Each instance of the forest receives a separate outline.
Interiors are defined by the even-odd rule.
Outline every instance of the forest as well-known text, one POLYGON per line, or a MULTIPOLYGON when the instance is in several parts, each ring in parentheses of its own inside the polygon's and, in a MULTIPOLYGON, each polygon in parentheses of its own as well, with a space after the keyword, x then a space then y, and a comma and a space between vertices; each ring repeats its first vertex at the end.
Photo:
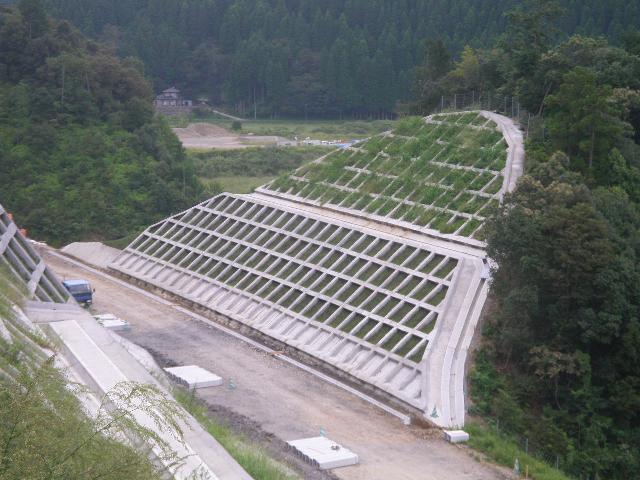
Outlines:
POLYGON ((14 213, 19 224, 26 226, 33 237, 58 245, 71 239, 111 239, 120 237, 192 204, 199 199, 201 187, 179 141, 162 118, 154 117, 151 106, 152 88, 141 72, 141 63, 130 59, 121 61, 95 42, 87 39, 66 21, 57 21, 47 17, 39 2, 26 0, 20 3, 20 9, 0 9, 0 179, 0 197, 5 207, 14 213))
POLYGON ((504 34, 487 48, 466 47, 456 59, 440 41, 428 44, 426 59, 420 70, 418 103, 424 111, 435 106, 441 96, 469 89, 514 94, 534 117, 527 140, 526 173, 489 220, 486 230, 489 257, 496 262, 491 288, 491 299, 483 329, 483 341, 471 376, 472 412, 516 438, 526 438, 528 450, 548 459, 575 478, 600 479, 636 478, 640 463, 640 293, 640 33, 627 33, 617 47, 606 39, 575 35, 565 38, 557 20, 563 11, 553 2, 537 1, 508 15, 504 34))
MULTIPOLYGON (((503 33, 507 22, 504 14, 523 1, 456 0, 254 0, 46 0, 51 15, 69 20, 92 38, 99 39, 124 58, 131 56, 141 59, 156 91, 175 85, 192 98, 203 98, 243 115, 267 117, 384 118, 393 115, 397 105, 412 101, 415 68, 423 62, 425 42, 440 39, 449 51, 458 53, 466 44, 476 48, 490 46, 498 35, 503 33)), ((621 0, 561 0, 566 12, 558 25, 563 34, 604 35, 618 43, 628 30, 640 24, 640 3, 621 0)))

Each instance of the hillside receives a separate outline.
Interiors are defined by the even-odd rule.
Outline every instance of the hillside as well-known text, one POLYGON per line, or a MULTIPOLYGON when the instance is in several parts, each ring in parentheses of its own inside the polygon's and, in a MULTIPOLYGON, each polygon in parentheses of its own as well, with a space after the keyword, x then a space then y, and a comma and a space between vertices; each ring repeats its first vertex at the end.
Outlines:
POLYGON ((162 119, 154 118, 150 103, 153 90, 142 74, 139 63, 132 60, 118 60, 101 46, 83 36, 67 22, 48 19, 36 2, 22 2, 21 11, 5 8, 0 11, 0 179, 0 195, 7 206, 34 237, 55 243, 84 238, 107 239, 121 237, 157 218, 186 206, 197 198, 200 187, 177 139, 162 119))
POLYGON ((495 122, 476 112, 430 116, 427 123, 418 118, 410 118, 402 121, 394 131, 371 139, 354 147, 333 153, 275 181, 268 188, 299 199, 334 206, 343 210, 356 210, 384 219, 393 219, 404 222, 411 228, 422 227, 444 233, 481 239, 481 226, 493 207, 497 206, 504 183, 503 171, 506 161, 506 143, 495 122))
MULTIPOLYGON (((360 0, 323 2, 270 0, 250 1, 245 0, 168 2, 155 0, 48 0, 51 14, 70 20, 87 34, 107 42, 123 57, 136 56, 142 60, 157 90, 176 85, 193 97, 204 96, 217 104, 223 103, 245 114, 252 113, 255 101, 262 116, 385 116, 392 112, 397 101, 411 101, 414 69, 423 62, 425 40, 442 39, 451 53, 458 53, 466 43, 476 47, 490 45, 506 29, 505 13, 517 5, 528 4, 522 1, 420 0, 405 1, 385 0, 360 0)), ((558 20, 562 34, 604 35, 618 42, 624 33, 640 24, 640 8, 637 2, 585 0, 562 0, 568 14, 558 20)))

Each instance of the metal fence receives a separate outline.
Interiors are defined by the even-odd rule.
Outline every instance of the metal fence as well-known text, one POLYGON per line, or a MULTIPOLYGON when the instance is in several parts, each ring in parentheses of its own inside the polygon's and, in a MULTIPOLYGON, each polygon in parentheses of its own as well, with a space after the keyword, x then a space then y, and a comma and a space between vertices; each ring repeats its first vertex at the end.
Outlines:
POLYGON ((519 124, 527 138, 532 135, 543 135, 545 134, 540 117, 532 114, 523 107, 517 97, 490 92, 485 92, 469 91, 471 92, 459 93, 448 96, 442 96, 439 104, 435 109, 434 113, 468 110, 486 110, 495 112, 504 115, 513 119, 519 124))

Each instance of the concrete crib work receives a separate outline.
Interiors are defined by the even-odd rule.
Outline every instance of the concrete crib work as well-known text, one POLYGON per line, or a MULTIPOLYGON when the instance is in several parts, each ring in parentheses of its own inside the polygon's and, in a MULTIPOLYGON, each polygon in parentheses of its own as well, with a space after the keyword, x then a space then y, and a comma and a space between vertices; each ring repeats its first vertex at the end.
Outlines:
POLYGON ((331 469, 355 465, 359 462, 358 455, 325 437, 321 436, 301 440, 287 441, 288 446, 294 449, 298 455, 305 459, 309 463, 315 465, 321 470, 331 469))
MULTIPOLYGON (((265 187, 250 195, 221 194, 148 228, 109 265, 109 269, 127 277, 161 289, 235 321, 250 329, 275 339, 423 412, 431 422, 449 428, 464 425, 464 367, 466 356, 489 287, 484 247, 478 240, 408 226, 407 222, 378 218, 361 211, 332 208, 265 187)), ((487 113, 504 133, 507 159, 505 171, 500 174, 502 192, 510 190, 521 170, 521 136, 509 119, 487 113)))
POLYGON ((223 384, 223 379, 205 369, 194 365, 189 366, 171 367, 164 369, 170 376, 178 382, 186 386, 190 389, 203 388, 215 386, 219 386, 223 384))

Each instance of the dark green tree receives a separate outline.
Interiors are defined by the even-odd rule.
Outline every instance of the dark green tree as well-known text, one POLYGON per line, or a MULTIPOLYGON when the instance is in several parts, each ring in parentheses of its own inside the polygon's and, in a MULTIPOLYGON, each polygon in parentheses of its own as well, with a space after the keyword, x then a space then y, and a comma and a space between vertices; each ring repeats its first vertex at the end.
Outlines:
POLYGON ((611 87, 598 85, 595 73, 589 69, 577 66, 563 77, 563 81, 557 92, 547 98, 546 103, 549 109, 548 116, 548 126, 554 145, 567 153, 574 168, 594 176, 601 182, 609 172, 609 151, 619 140, 625 129, 618 108, 611 98, 612 92, 611 87))

